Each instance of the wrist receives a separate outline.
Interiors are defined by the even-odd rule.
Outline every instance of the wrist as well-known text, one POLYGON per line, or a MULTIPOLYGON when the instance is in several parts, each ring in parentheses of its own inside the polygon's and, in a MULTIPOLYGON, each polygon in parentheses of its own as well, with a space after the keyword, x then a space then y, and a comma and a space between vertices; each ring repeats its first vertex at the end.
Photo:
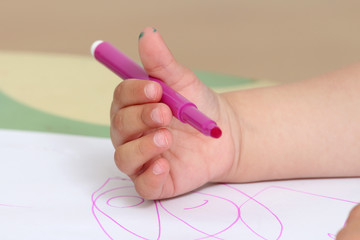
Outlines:
POLYGON ((220 112, 219 117, 221 120, 223 135, 219 140, 222 142, 216 147, 223 153, 219 156, 222 158, 221 163, 223 166, 219 169, 223 169, 222 171, 218 172, 219 173, 210 180, 213 182, 238 182, 238 175, 241 151, 242 133, 240 116, 235 109, 231 103, 234 99, 231 99, 231 94, 227 93, 223 93, 218 95, 219 99, 219 106, 220 112))

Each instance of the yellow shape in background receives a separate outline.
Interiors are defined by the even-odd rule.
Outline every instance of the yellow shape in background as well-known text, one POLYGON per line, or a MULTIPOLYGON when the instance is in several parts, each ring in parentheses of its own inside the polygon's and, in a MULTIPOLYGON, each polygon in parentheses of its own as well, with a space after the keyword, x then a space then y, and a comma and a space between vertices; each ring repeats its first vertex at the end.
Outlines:
MULTIPOLYGON (((0 51, 0 90, 13 99, 27 106, 52 114, 74 120, 91 123, 105 125, 109 125, 109 111, 112 99, 114 89, 122 80, 108 69, 103 66, 91 56, 83 56, 79 55, 23 52, 12 52, 0 51)), ((218 92, 262 86, 273 85, 268 81, 256 81, 232 77, 230 86, 218 86, 214 89, 218 92)), ((226 80, 225 75, 219 79, 226 80)), ((218 74, 212 76, 219 78, 218 74)), ((208 73, 205 77, 209 78, 208 73)), ((26 115, 23 120, 26 121, 26 115)))
MULTIPOLYGON (((104 125, 109 125, 109 111, 114 89, 121 80, 121 79, 96 61, 90 55, 86 56, 63 54, 8 52, 0 51, 0 90, 17 101, 40 110, 66 118, 104 125)), ((26 115, 23 120, 26 121, 26 115)))

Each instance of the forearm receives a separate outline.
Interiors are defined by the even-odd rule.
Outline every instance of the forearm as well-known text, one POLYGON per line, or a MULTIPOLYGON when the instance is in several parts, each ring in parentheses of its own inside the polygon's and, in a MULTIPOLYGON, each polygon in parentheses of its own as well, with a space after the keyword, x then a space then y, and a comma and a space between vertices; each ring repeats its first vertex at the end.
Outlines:
POLYGON ((224 94, 239 118, 239 123, 241 127, 241 133, 240 155, 236 166, 236 171, 229 176, 229 181, 253 181, 275 179, 318 177, 359 176, 360 172, 360 64, 350 68, 331 74, 308 80, 279 86, 228 93, 224 94))

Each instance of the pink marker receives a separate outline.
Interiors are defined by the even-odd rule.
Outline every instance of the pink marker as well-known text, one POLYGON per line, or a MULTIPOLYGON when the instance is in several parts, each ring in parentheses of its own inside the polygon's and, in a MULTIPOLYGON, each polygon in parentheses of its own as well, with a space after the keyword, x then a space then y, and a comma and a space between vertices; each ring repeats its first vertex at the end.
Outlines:
POLYGON ((163 93, 161 101, 169 106, 174 116, 182 122, 189 124, 207 136, 218 138, 221 136, 222 132, 215 122, 206 116, 197 109, 196 105, 191 102, 161 81, 161 80, 150 77, 141 66, 140 66, 114 47, 110 43, 102 41, 95 41, 91 47, 91 53, 96 59, 124 80, 132 78, 138 79, 151 80, 158 82, 162 87, 163 93))

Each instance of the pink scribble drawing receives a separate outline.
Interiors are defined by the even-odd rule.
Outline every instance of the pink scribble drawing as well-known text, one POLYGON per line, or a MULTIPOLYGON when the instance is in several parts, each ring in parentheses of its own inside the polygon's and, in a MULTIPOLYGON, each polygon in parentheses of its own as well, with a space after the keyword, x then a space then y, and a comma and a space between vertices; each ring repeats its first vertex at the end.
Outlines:
MULTIPOLYGON (((276 218, 280 225, 280 230, 279 234, 276 239, 277 240, 281 238, 283 231, 283 224, 281 220, 269 209, 264 205, 255 199, 255 197, 266 191, 270 190, 271 189, 280 189, 288 191, 291 191, 299 193, 318 197, 328 199, 344 202, 353 204, 355 205, 359 203, 357 202, 351 201, 343 199, 326 196, 307 192, 279 186, 270 186, 263 189, 252 196, 250 196, 238 189, 230 185, 226 184, 224 184, 228 187, 234 190, 239 192, 244 195, 248 197, 248 200, 243 203, 240 205, 240 209, 245 206, 248 202, 253 201, 265 208, 276 218)), ((244 218, 240 217, 241 220, 247 227, 250 230, 256 235, 265 240, 266 240, 266 238, 262 236, 257 232, 252 229, 243 219, 244 218)), ((326 234, 332 239, 336 239, 336 235, 330 233, 326 234)))
MULTIPOLYGON (((256 196, 265 191, 265 189, 262 190, 257 193, 253 196, 251 196, 236 188, 228 184, 223 184, 226 186, 240 193, 248 198, 245 202, 240 205, 240 209, 245 206, 245 204, 249 202, 249 201, 253 201, 255 202, 265 209, 272 215, 274 216, 278 223, 279 223, 280 227, 279 233, 276 239, 276 240, 280 239, 281 236, 283 231, 283 225, 281 221, 276 214, 272 212, 269 208, 260 202, 255 199, 256 196)), ((266 240, 265 236, 264 238, 260 233, 258 233, 249 226, 244 220, 240 214, 240 219, 249 230, 262 239, 266 240)))
MULTIPOLYGON (((195 192, 195 194, 199 194, 216 198, 226 201, 233 205, 234 209, 236 209, 236 217, 229 224, 229 225, 219 231, 212 234, 206 232, 198 227, 194 226, 184 219, 174 214, 170 211, 163 205, 163 201, 159 201, 159 203, 163 210, 165 210, 168 214, 172 216, 176 219, 182 222, 188 226, 190 228, 206 236, 202 238, 197 238, 199 239, 203 239, 211 237, 217 239, 222 239, 216 236, 224 232, 229 229, 239 220, 240 216, 240 210, 238 206, 232 201, 228 199, 211 194, 203 193, 199 192, 195 192)), ((204 206, 204 204, 201 205, 204 206)))
MULTIPOLYGON (((120 190, 125 189, 134 188, 129 179, 114 177, 116 178, 111 178, 107 179, 105 183, 98 189, 92 194, 92 213, 96 220, 99 225, 106 235, 111 239, 114 239, 105 228, 102 223, 99 219, 95 210, 96 210, 111 221, 124 230, 141 239, 149 239, 136 233, 128 228, 123 224, 121 224, 115 219, 105 212, 99 208, 98 203, 99 198, 108 193, 115 192, 116 190, 120 190), (122 183, 126 183, 127 185, 120 187, 112 188, 103 192, 100 191, 111 181, 119 181, 122 183)), ((116 198, 128 197, 129 198, 140 198, 141 200, 139 203, 132 205, 121 207, 120 208, 130 208, 138 206, 144 203, 145 200, 136 195, 124 195, 118 196, 113 197, 106 201, 106 203, 110 208, 115 206, 109 203, 116 198)), ((158 234, 157 239, 160 239, 161 230, 160 219, 158 222, 158 234)), ((156 209, 156 215, 159 220, 159 214, 158 210, 157 201, 154 201, 156 209)), ((116 208, 119 208, 117 205, 116 208)))
POLYGON ((188 210, 201 207, 208 203, 208 200, 204 200, 204 203, 201 204, 197 206, 186 208, 184 208, 184 210, 188 210))
POLYGON ((15 208, 30 208, 26 206, 22 206, 10 204, 1 204, 0 202, 0 207, 4 207, 15 208))
POLYGON ((110 198, 106 203, 110 206, 113 207, 118 208, 122 208, 135 207, 141 204, 145 201, 144 199, 138 196, 129 195, 126 195, 122 196, 118 196, 110 198), (115 199, 122 198, 131 198, 129 197, 138 198, 140 200, 139 203, 133 204, 135 205, 125 206, 118 206, 111 204, 111 201, 115 199))
POLYGON ((328 232, 328 236, 332 239, 336 239, 336 235, 329 233, 328 232))
MULTIPOLYGON (((104 233, 111 239, 115 239, 114 234, 114 228, 117 234, 122 234, 126 233, 138 239, 166 239, 166 232, 167 228, 165 223, 170 221, 174 224, 179 224, 186 229, 186 239, 223 239, 222 234, 231 231, 236 230, 244 225, 255 237, 265 240, 281 239, 284 231, 284 225, 278 214, 271 209, 259 200, 259 196, 267 191, 274 190, 288 191, 324 199, 338 201, 355 205, 357 202, 298 190, 279 186, 270 186, 264 188, 252 195, 250 195, 239 189, 239 185, 221 184, 230 190, 241 194, 242 200, 237 202, 228 198, 200 191, 192 192, 179 202, 176 198, 171 200, 166 200, 146 201, 136 194, 131 180, 125 178, 113 177, 106 180, 104 184, 93 193, 91 197, 92 201, 92 213, 96 221, 104 233), (247 222, 244 217, 242 211, 250 203, 254 204, 260 208, 273 221, 274 226, 279 226, 274 230, 274 235, 270 238, 247 222), (210 228, 204 226, 207 222, 209 211, 215 211, 213 208, 219 205, 232 214, 225 215, 227 219, 218 220, 218 215, 211 220, 217 224, 210 228), (148 222, 152 224, 151 230, 141 232, 141 230, 128 223, 130 211, 138 211, 139 221, 148 222), (150 215, 144 216, 142 209, 153 209, 150 215), (108 227, 109 223, 115 224, 116 227, 108 227), (208 214, 201 219, 201 218, 204 211, 208 214), (119 211, 129 211, 127 212, 113 212, 117 209, 119 211)), ((336 235, 329 233, 323 233, 330 239, 335 239, 336 235)), ((216 215, 220 212, 212 212, 216 215)), ((132 215, 137 216, 135 212, 132 215)))

